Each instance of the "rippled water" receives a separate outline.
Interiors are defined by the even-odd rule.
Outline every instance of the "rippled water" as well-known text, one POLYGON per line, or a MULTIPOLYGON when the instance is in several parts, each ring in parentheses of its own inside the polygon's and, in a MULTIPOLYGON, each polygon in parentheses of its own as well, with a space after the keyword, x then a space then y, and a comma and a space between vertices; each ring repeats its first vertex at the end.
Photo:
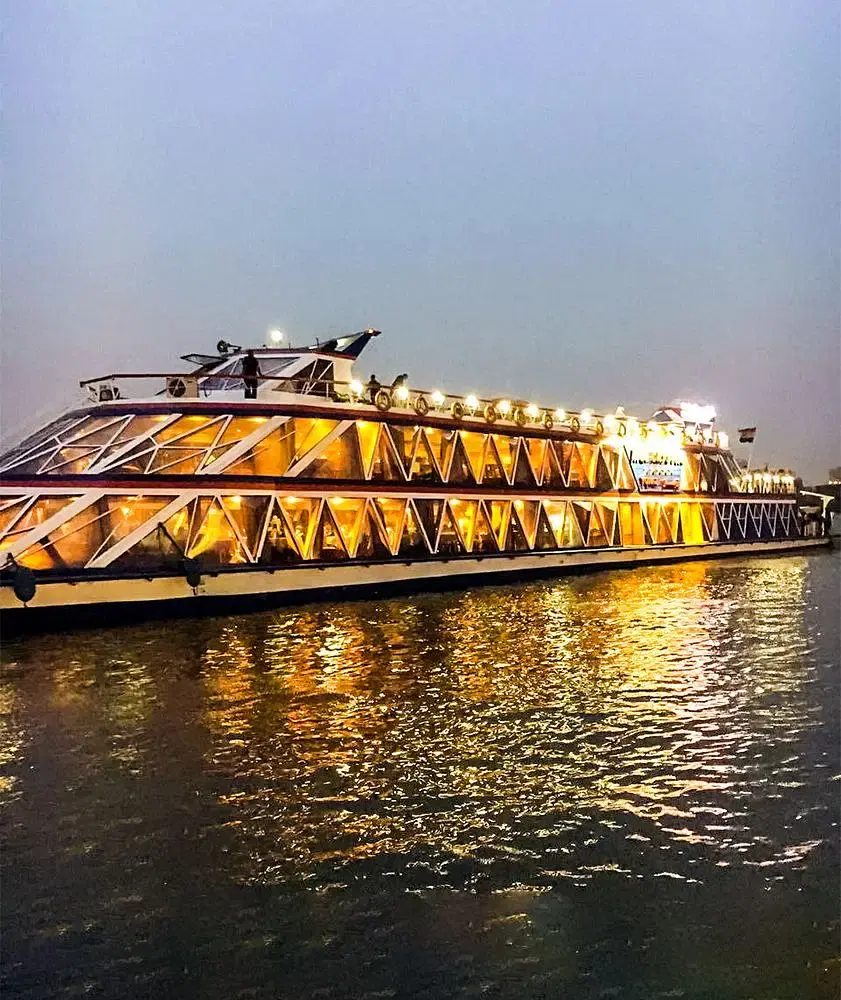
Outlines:
POLYGON ((837 997, 839 990, 839 555, 697 563, 455 593, 23 639, 5 644, 0 681, 0 730, 4 997, 591 997, 782 998, 837 997))

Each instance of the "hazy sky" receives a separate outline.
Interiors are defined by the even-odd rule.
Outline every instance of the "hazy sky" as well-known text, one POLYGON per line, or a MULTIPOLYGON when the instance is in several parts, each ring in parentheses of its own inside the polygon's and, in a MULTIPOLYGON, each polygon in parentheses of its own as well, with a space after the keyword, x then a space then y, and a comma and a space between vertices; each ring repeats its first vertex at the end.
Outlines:
POLYGON ((319 0, 14 0, 6 6, 2 57, 5 148, 2 192, 3 424, 6 432, 72 396, 78 378, 126 368, 168 369, 182 352, 211 349, 219 337, 256 344, 275 323, 301 342, 374 324, 386 334, 370 346, 361 374, 409 372, 414 385, 532 397, 545 404, 625 408, 644 416, 662 401, 688 396, 717 404, 723 426, 759 425, 755 460, 793 466, 812 479, 840 462, 841 348, 839 341, 839 26, 836 0, 680 0, 513 2, 336 3, 319 0))

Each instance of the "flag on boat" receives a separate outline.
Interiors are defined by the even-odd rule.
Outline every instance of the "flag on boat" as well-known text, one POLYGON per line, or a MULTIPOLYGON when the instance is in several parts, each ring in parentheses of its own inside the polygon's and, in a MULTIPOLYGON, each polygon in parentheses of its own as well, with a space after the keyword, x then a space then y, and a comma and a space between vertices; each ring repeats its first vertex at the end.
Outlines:
POLYGON ((753 443, 755 439, 757 428, 755 427, 741 428, 738 431, 740 443, 753 443))

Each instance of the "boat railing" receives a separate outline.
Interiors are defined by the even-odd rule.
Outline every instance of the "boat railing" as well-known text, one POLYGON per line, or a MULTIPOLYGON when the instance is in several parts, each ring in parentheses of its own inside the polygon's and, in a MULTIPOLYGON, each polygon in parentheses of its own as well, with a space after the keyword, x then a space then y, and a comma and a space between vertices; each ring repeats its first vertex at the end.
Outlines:
MULTIPOLYGON (((260 387, 259 398, 253 402, 268 402, 274 392, 384 412, 392 410, 413 412, 420 417, 430 415, 475 423, 541 427, 546 430, 557 428, 602 437, 615 435, 619 437, 658 435, 679 445, 682 431, 680 424, 646 423, 624 414, 600 414, 588 409, 570 410, 539 405, 524 399, 463 395, 411 387, 399 380, 390 385, 377 383, 364 385, 358 380, 311 379, 305 375, 293 376, 281 374, 251 377, 260 387)), ((80 385, 92 403, 110 403, 124 399, 160 397, 185 400, 200 399, 243 390, 244 382, 242 375, 228 375, 174 372, 118 373, 81 380, 80 385), (124 383, 136 384, 143 381, 153 383, 146 392, 126 394, 124 383)))

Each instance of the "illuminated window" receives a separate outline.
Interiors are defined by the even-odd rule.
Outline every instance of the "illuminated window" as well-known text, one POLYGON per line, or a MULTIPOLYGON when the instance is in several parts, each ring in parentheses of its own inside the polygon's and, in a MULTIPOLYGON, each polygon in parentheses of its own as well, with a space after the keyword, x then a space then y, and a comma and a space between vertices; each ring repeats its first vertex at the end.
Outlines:
POLYGON ((490 516, 492 530, 496 538, 499 549, 504 550, 507 531, 510 518, 511 501, 507 500, 491 500, 486 502, 486 507, 490 516))
POLYGON ((551 486, 562 488, 566 486, 556 448, 554 442, 549 442, 547 446, 543 465, 541 482, 545 486, 551 486))
POLYGON ((360 480, 364 478, 358 439, 355 426, 351 425, 342 434, 327 445, 300 474, 302 477, 321 479, 355 479, 360 480))
POLYGON ((167 506, 175 496, 110 496, 103 497, 99 503, 107 507, 108 515, 103 524, 104 541, 92 558, 97 557, 139 529, 167 506))
POLYGON ((255 556, 258 551, 263 532, 267 514, 272 502, 271 497, 250 495, 243 496, 237 495, 221 497, 221 502, 228 517, 236 526, 250 553, 255 556))
POLYGON ((487 435, 471 431, 459 431, 458 433, 468 460, 473 479, 477 482, 481 482, 485 465, 485 458, 487 435))
POLYGON ((419 518, 411 501, 406 510, 398 554, 407 557, 421 556, 432 552, 432 547, 420 525, 419 518))
POLYGON ((108 510, 108 504, 98 501, 56 528, 44 539, 32 545, 18 556, 18 561, 29 568, 41 570, 51 569, 82 568, 105 541, 108 510))
POLYGON ((498 547, 489 514, 487 512, 484 502, 480 502, 474 525, 472 541, 472 551, 476 553, 487 553, 497 551, 498 547))
POLYGON ((523 442, 522 450, 526 451, 529 461, 533 478, 536 483, 540 484, 547 453, 547 440, 536 438, 526 438, 523 442))
POLYGON ((411 467, 411 479, 416 481, 433 482, 441 482, 441 474, 436 460, 433 455, 433 451, 427 439, 425 432, 422 428, 416 437, 411 467))
POLYGON ((619 504, 620 527, 621 533, 621 544, 625 546, 644 546, 647 540, 644 531, 642 515, 639 503, 624 502, 619 504))
POLYGON ((598 511, 603 527, 604 532, 608 545, 614 545, 619 543, 616 533, 617 527, 617 506, 615 503, 603 502, 597 504, 598 511))
POLYGON ((571 504, 572 512, 577 520, 582 539, 587 540, 589 537, 589 530, 591 515, 591 503, 584 501, 576 501, 571 504))
POLYGON ((339 561, 347 559, 348 555, 341 538, 341 534, 331 512, 330 506, 326 503, 322 505, 320 518, 312 540, 311 559, 325 561, 339 561))
MULTIPOLYGON (((247 453, 230 465, 222 470, 221 475, 278 477, 286 474, 295 457, 296 428, 293 421, 288 421, 254 444, 247 453)), ((226 444, 210 453, 208 464, 230 449, 231 445, 226 444)))
POLYGON ((287 522, 282 508, 275 503, 270 514, 262 547, 259 560, 261 564, 270 565, 282 565, 301 561, 301 555, 298 549, 293 531, 287 522))
POLYGON ((592 446, 569 442, 563 442, 562 447, 565 467, 567 471, 568 482, 570 488, 589 488, 590 480, 585 457, 589 461, 592 455, 592 446), (582 449, 589 450, 582 455, 582 449))
POLYGON ((405 481, 402 461, 394 445, 385 425, 381 425, 379 437, 374 450, 370 467, 370 477, 372 481, 381 482, 405 481))
POLYGON ((483 460, 483 466, 481 472, 481 483, 488 485, 500 485, 507 484, 508 480, 496 447, 493 437, 487 436, 486 445, 483 460))
POLYGON ((359 531, 365 510, 366 502, 364 498, 330 497, 327 502, 334 520, 340 532, 344 547, 351 557, 355 556, 359 531))
POLYGON ((430 543, 430 548, 433 549, 437 538, 437 530, 444 501, 439 499, 415 498, 413 503, 426 536, 430 543))
POLYGON ((460 433, 453 431, 450 443, 451 455, 447 481, 452 484, 471 484, 476 481, 460 433))
POLYGON ((400 540, 403 521, 407 501, 398 499, 384 498, 376 498, 374 502, 377 507, 381 521, 385 529, 389 546, 392 551, 396 549, 400 540))
POLYGON ((316 498, 284 497, 280 500, 280 505, 292 530, 298 550, 304 559, 311 559, 312 538, 317 524, 321 500, 316 498))
POLYGON ((191 557, 200 559, 203 564, 219 564, 224 565, 246 563, 248 559, 239 538, 220 503, 215 499, 199 506, 205 506, 202 519, 194 531, 187 554, 191 557))
POLYGON ((534 536, 534 541, 533 548, 536 550, 549 550, 554 549, 558 546, 548 519, 546 512, 540 504, 537 509, 537 518, 534 536))
POLYGON ((681 523, 684 541, 688 545, 699 545, 705 542, 704 528, 699 503, 684 501, 680 503, 681 513, 681 523))
POLYGON ((375 507, 371 501, 367 501, 360 525, 357 539, 356 558, 361 559, 368 559, 377 560, 389 558, 391 554, 390 547, 385 528, 381 523, 375 507))
POLYGON ((0 543, 0 550, 5 550, 12 546, 31 530, 35 529, 74 501, 79 499, 78 495, 43 497, 30 504, 28 500, 20 502, 10 509, 14 511, 14 517, 6 520, 4 528, 7 532, 0 543))
POLYGON ((525 441, 523 441, 517 453, 516 463, 514 468, 513 483, 515 485, 527 487, 536 485, 536 479, 529 460, 527 447, 525 441))
POLYGON ((506 481, 510 484, 512 481, 517 454, 519 447, 519 438, 500 434, 491 436, 495 446, 496 451, 505 473, 506 481))
POLYGON ((437 550, 439 554, 455 555, 465 551, 463 542, 459 534, 455 520, 448 506, 444 504, 442 508, 437 550))
POLYGON ((518 508, 518 500, 512 504, 508 523, 508 528, 505 540, 504 550, 509 552, 516 551, 528 551, 530 547, 521 519, 521 514, 524 508, 522 507, 518 508))
POLYGON ((425 428, 423 432, 426 438, 435 463, 442 477, 446 481, 449 470, 453 444, 457 431, 446 431, 436 428, 425 428))

